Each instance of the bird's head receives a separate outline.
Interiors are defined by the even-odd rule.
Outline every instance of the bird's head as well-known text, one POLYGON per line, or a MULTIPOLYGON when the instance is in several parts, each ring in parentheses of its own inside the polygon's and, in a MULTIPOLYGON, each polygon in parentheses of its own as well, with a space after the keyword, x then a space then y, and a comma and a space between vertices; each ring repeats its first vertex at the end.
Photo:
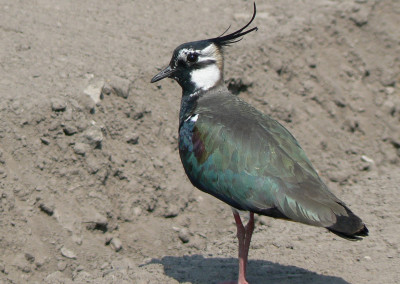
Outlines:
POLYGON ((226 31, 219 37, 203 40, 185 43, 177 47, 174 51, 169 65, 152 78, 151 84, 165 78, 173 78, 179 83, 185 92, 192 93, 202 90, 205 91, 223 82, 223 59, 222 48, 241 40, 244 35, 258 29, 257 27, 244 31, 254 19, 256 14, 256 6, 254 2, 254 10, 252 18, 244 27, 232 33, 225 35, 226 31))

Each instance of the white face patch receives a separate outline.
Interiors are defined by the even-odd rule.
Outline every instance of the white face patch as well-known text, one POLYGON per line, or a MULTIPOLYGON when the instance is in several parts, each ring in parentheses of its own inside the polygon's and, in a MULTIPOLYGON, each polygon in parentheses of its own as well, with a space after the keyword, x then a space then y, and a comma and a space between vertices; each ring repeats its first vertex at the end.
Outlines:
POLYGON ((217 55, 217 51, 215 46, 212 44, 211 44, 202 50, 196 51, 196 52, 200 54, 200 56, 198 62, 215 61, 217 60, 216 55, 217 55))
POLYGON ((216 84, 221 78, 221 72, 217 65, 216 64, 212 64, 203 68, 194 70, 190 73, 191 77, 191 82, 195 84, 196 88, 197 89, 201 89, 205 91, 216 85, 216 84))
POLYGON ((201 90, 205 91, 213 87, 221 80, 222 76, 223 65, 222 60, 222 55, 219 49, 213 44, 209 44, 209 45, 202 49, 187 48, 183 48, 178 52, 177 56, 177 60, 175 60, 175 65, 178 65, 178 61, 185 62, 188 70, 193 69, 190 73, 190 78, 191 82, 195 85, 195 91, 201 90), (189 54, 196 54, 197 58, 195 61, 191 61, 187 58, 189 54))

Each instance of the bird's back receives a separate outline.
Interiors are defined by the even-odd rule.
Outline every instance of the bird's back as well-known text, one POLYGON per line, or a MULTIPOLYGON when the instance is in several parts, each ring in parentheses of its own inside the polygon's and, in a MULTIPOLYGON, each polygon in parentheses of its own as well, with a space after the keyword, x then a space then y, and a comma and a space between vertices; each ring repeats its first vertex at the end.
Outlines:
POLYGON ((356 216, 337 198, 332 194, 321 180, 295 138, 280 124, 268 116, 261 113, 251 106, 232 94, 224 87, 219 87, 202 94, 184 116, 180 126, 179 146, 181 159, 188 177, 195 186, 238 209, 250 211, 269 216, 288 219, 312 225, 325 227, 337 233, 350 238, 360 232, 365 227, 361 220, 356 216))

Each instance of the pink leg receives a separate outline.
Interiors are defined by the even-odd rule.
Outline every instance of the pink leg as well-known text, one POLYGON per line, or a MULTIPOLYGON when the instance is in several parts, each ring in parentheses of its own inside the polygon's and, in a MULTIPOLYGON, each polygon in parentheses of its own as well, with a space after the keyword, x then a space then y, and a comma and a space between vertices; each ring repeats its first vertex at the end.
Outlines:
POLYGON ((233 209, 233 213, 235 220, 237 228, 237 235, 239 246, 239 270, 238 281, 224 282, 220 284, 249 284, 246 280, 246 270, 247 266, 248 254, 249 249, 252 235, 254 228, 254 213, 250 212, 250 218, 248 224, 244 227, 241 220, 239 213, 233 209))
POLYGON ((244 254, 245 259, 244 266, 244 272, 246 276, 247 261, 248 259, 248 254, 251 240, 254 229, 254 213, 252 212, 250 212, 250 217, 249 221, 245 227, 245 241, 244 248, 245 256, 244 254))
POLYGON ((246 280, 246 270, 247 266, 248 254, 249 249, 252 235, 254 228, 254 213, 250 212, 250 219, 245 228, 243 225, 240 216, 237 212, 233 212, 237 228, 237 234, 239 245, 239 269, 238 284, 249 284, 246 280))

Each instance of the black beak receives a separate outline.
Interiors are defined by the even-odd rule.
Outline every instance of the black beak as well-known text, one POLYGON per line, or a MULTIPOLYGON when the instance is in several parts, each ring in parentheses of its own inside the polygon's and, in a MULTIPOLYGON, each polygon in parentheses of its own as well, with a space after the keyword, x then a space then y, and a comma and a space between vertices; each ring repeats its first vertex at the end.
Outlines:
POLYGON ((165 68, 156 75, 151 79, 151 83, 153 83, 165 78, 171 76, 175 70, 173 69, 169 66, 168 66, 165 68))

